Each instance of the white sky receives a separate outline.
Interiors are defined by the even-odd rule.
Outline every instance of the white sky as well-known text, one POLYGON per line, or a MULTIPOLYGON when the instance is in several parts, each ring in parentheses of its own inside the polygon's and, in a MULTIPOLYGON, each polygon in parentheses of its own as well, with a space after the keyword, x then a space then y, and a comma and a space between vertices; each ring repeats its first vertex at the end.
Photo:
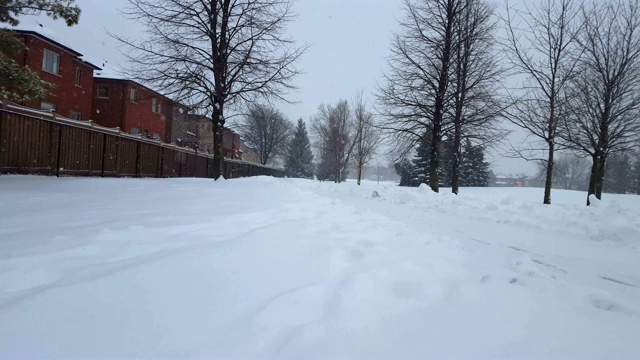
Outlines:
MULTIPOLYGON (((293 121, 301 117, 306 120, 313 116, 321 103, 334 103, 341 99, 351 99, 357 91, 363 90, 371 105, 373 101, 371 94, 386 68, 386 59, 392 34, 396 28, 396 19, 402 15, 401 0, 297 0, 294 8, 299 18, 289 26, 291 33, 300 44, 310 44, 310 48, 299 63, 299 67, 304 73, 295 81, 300 90, 289 97, 297 104, 281 104, 280 109, 293 121)), ((53 33, 67 45, 84 54, 86 59, 102 67, 105 63, 107 69, 126 65, 116 42, 107 34, 106 29, 119 35, 136 35, 140 28, 122 17, 119 12, 127 4, 126 0, 75 0, 82 10, 79 26, 68 27, 61 21, 54 21, 44 16, 23 18, 20 28, 39 28, 38 23, 53 33)), ((532 173, 536 170, 533 165, 522 160, 508 159, 494 154, 489 157, 494 171, 505 174, 532 173)))

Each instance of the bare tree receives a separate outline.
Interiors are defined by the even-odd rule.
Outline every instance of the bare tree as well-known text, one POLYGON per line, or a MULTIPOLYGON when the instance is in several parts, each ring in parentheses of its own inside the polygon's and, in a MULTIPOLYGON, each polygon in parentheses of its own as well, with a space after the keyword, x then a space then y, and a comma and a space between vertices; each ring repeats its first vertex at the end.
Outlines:
POLYGON ((567 96, 571 101, 571 113, 567 118, 562 136, 568 146, 589 156, 593 160, 588 190, 588 195, 594 195, 601 200, 607 160, 612 153, 624 152, 634 147, 640 136, 640 0, 621 0, 620 1, 594 2, 583 7, 581 13, 584 29, 578 38, 583 55, 579 64, 579 74, 573 82, 567 96))
POLYGON ((262 165, 266 165, 274 156, 283 155, 286 151, 289 137, 292 133, 293 129, 292 125, 281 112, 270 106, 264 105, 253 105, 248 108, 248 113, 238 125, 237 127, 246 144, 255 149, 262 165))
POLYGON ((367 110, 367 106, 360 91, 355 98, 353 102, 354 120, 354 130, 355 134, 353 156, 354 163, 358 172, 357 179, 357 184, 360 185, 364 166, 370 161, 375 154, 377 148, 381 142, 381 138, 378 130, 373 123, 374 119, 374 115, 367 110))
POLYGON ((286 90, 293 88, 291 81, 299 73, 294 67, 295 63, 304 52, 306 47, 296 47, 291 39, 284 34, 285 26, 293 19, 292 0, 128 0, 130 7, 124 12, 128 17, 145 26, 147 38, 139 40, 114 36, 127 47, 126 55, 132 61, 131 77, 162 91, 165 95, 211 118, 214 134, 214 179, 221 177, 223 153, 222 136, 227 108, 237 109, 260 98, 273 98, 285 100, 286 90))
POLYGON ((450 84, 451 68, 455 54, 455 26, 464 5, 463 0, 404 0, 404 17, 399 21, 400 29, 395 35, 391 47, 391 56, 388 62, 389 70, 384 76, 385 84, 378 88, 377 99, 381 109, 381 113, 386 119, 385 123, 378 126, 393 137, 404 154, 408 153, 416 144, 422 141, 430 144, 430 162, 429 185, 434 192, 439 192, 438 168, 440 163, 439 154, 440 144, 442 140, 448 91, 450 84), (423 138, 429 134, 430 139, 423 138))
POLYGON ((453 61, 451 81, 453 85, 450 87, 452 104, 447 108, 451 120, 445 132, 450 133, 452 142, 451 177, 452 192, 458 195, 459 189, 460 167, 462 156, 462 138, 472 139, 476 142, 483 144, 494 142, 500 138, 503 133, 496 128, 495 123, 504 108, 498 99, 498 90, 502 74, 504 70, 499 63, 500 59, 494 51, 495 42, 494 38, 495 24, 493 17, 495 6, 483 0, 463 0, 463 5, 455 29, 455 49, 453 61))
MULTIPOLYGON (((554 166, 553 183, 554 188, 570 190, 586 190, 588 179, 588 172, 590 165, 589 160, 573 152, 563 152, 556 157, 554 166)), ((546 178, 546 171, 547 169, 546 162, 538 162, 539 170, 537 177, 536 178, 544 181, 546 178)))
POLYGON ((316 116, 312 119, 312 130, 316 138, 316 146, 320 154, 318 168, 318 172, 317 176, 319 180, 331 179, 338 184, 346 179, 346 173, 355 145, 355 131, 354 124, 348 102, 344 100, 338 102, 336 106, 321 105, 316 116))
POLYGON ((507 2, 507 16, 504 20, 506 24, 507 34, 505 45, 509 59, 521 75, 526 77, 521 93, 514 95, 516 99, 515 105, 509 111, 508 118, 513 124, 526 130, 538 142, 532 144, 527 148, 514 148, 517 155, 529 160, 544 161, 547 167, 545 181, 544 204, 550 204, 553 174, 554 154, 557 149, 556 140, 558 129, 565 107, 563 101, 562 92, 576 72, 576 61, 574 47, 580 27, 577 7, 574 0, 544 0, 538 5, 528 6, 523 10, 513 9, 507 2), (541 158, 539 153, 546 153, 546 158, 541 158))

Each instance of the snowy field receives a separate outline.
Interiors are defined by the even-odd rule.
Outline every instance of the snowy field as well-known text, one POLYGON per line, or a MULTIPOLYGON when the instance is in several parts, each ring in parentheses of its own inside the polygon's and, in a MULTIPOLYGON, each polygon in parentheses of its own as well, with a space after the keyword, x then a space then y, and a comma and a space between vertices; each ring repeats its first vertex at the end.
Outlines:
POLYGON ((219 182, 203 179, 101 179, 0 176, 0 358, 143 358, 410 359, 637 359, 640 355, 640 197, 608 195, 597 207, 586 208, 584 193, 554 190, 552 206, 542 206, 542 189, 498 188, 462 189, 461 197, 386 184, 366 183, 362 186, 263 177, 219 182))

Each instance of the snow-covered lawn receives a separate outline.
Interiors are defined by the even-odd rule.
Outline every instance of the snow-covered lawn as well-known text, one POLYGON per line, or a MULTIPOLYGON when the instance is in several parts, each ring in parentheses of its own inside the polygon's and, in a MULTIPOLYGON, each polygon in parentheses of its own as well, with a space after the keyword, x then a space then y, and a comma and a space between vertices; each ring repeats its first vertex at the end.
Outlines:
POLYGON ((469 359, 637 359, 640 355, 640 196, 609 196, 596 207, 584 207, 584 193, 554 190, 551 207, 541 205, 542 189, 496 188, 463 189, 460 196, 374 183, 337 185, 303 180, 259 178, 215 182, 204 179, 102 179, 1 176, 0 181, 0 358, 28 358, 157 357, 317 359, 355 358, 424 359, 464 358, 469 359), (371 197, 375 189, 381 197, 371 197))

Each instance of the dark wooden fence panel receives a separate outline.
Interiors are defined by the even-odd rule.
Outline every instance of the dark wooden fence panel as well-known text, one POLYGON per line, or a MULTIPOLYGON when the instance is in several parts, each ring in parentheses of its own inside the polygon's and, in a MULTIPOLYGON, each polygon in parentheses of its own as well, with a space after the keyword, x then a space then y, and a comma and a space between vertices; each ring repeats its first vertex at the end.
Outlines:
POLYGON ((4 114, 0 119, 0 163, 8 171, 19 174, 45 174, 50 175, 55 174, 55 166, 58 141, 58 128, 55 124, 42 122, 31 118, 23 119, 21 115, 13 114, 4 114))
POLYGON ((113 177, 117 176, 118 172, 118 159, 119 139, 118 137, 103 135, 105 141, 103 145, 104 145, 103 171, 101 176, 108 177, 113 177))
POLYGON ((118 147, 117 151, 118 155, 117 160, 118 160, 117 167, 117 176, 124 177, 136 177, 137 173, 138 147, 138 142, 130 139, 120 138, 118 142, 118 147))
MULTIPOLYGON (((33 174, 67 176, 138 177, 213 177, 213 162, 211 157, 205 154, 196 153, 190 149, 177 147, 152 140, 137 138, 112 129, 95 126, 89 122, 79 122, 66 119, 47 119, 0 109, 0 174, 33 174)), ((263 175, 283 177, 284 171, 241 161, 224 159, 223 168, 223 175, 226 179, 263 175)))

